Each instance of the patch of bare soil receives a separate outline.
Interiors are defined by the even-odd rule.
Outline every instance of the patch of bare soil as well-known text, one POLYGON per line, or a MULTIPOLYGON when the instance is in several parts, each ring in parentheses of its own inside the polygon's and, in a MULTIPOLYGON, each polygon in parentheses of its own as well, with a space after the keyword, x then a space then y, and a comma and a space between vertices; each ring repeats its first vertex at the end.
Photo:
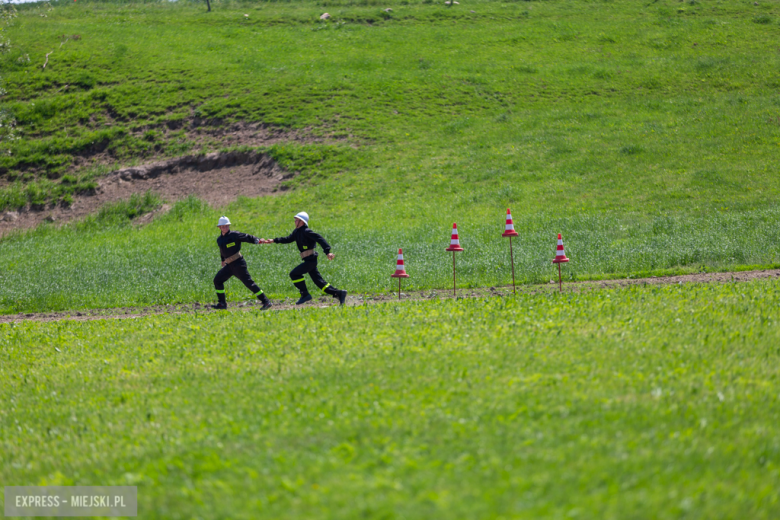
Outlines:
MULTIPOLYGON (((57 321, 68 320, 83 321, 103 319, 123 319, 165 314, 192 314, 234 312, 253 310, 259 312, 260 304, 255 299, 243 302, 229 304, 229 311, 213 310, 206 303, 196 302, 186 304, 85 310, 77 311, 42 313, 23 313, 0 316, 0 323, 12 323, 24 321, 57 321)), ((771 279, 780 278, 780 269, 755 271, 711 273, 702 273, 674 276, 565 283, 563 287, 563 292, 574 292, 635 285, 660 285, 694 283, 731 283, 744 282, 759 279, 771 279)), ((431 290, 401 293, 400 301, 414 301, 436 299, 506 297, 514 294, 511 286, 498 287, 467 289, 458 290, 457 295, 453 295, 452 290, 431 290)), ((398 293, 381 293, 377 294, 349 294, 345 306, 360 306, 380 303, 399 302, 398 293)), ((518 287, 518 293, 546 294, 559 291, 557 282, 541 285, 523 285, 518 287)), ((268 312, 296 310, 295 298, 286 298, 282 300, 272 300, 273 306, 268 312)), ((307 307, 338 307, 337 300, 324 296, 303 305, 307 307)))
MULTIPOLYGON (((132 193, 142 193, 150 189, 158 193, 171 203, 190 195, 195 195, 216 206, 223 205, 242 195, 251 197, 269 194, 276 188, 281 180, 292 176, 266 158, 260 162, 256 157, 233 160, 234 153, 217 155, 211 154, 204 157, 189 156, 155 162, 154 153, 160 158, 160 152, 153 152, 148 165, 118 170, 99 180, 99 188, 93 193, 78 195, 72 205, 53 204, 45 207, 29 207, 0 214, 0 237, 14 229, 28 229, 46 221, 61 223, 80 218, 95 211, 103 204, 128 198, 132 193)), ((139 126, 129 131, 136 137, 142 137, 152 132, 154 140, 160 142, 184 141, 192 143, 201 149, 214 149, 243 146, 254 148, 288 142, 307 143, 335 143, 353 139, 352 135, 315 135, 313 128, 288 130, 261 123, 238 122, 230 123, 217 119, 208 120, 192 117, 139 126)), ((75 156, 68 173, 75 174, 87 168, 100 166, 115 167, 121 164, 108 150, 109 141, 95 143, 75 156)), ((93 118, 85 126, 95 129, 127 124, 108 113, 93 118)), ((29 171, 36 179, 47 173, 40 167, 29 165, 22 171, 29 171)), ((0 174, 0 187, 7 187, 12 181, 0 174)))
MULTIPOLYGON (((128 199, 133 193, 144 193, 149 190, 157 193, 169 203, 194 195, 217 207, 233 201, 240 196, 257 197, 273 193, 282 181, 295 175, 280 167, 271 157, 254 151, 243 152, 214 153, 201 156, 189 156, 118 170, 98 180, 98 187, 93 193, 78 195, 71 206, 54 205, 41 209, 26 208, 20 211, 0 213, 0 236, 14 229, 25 229, 34 227, 43 222, 63 223, 81 218, 96 211, 104 204, 128 199)), ((141 223, 150 221, 150 214, 139 219, 141 223)), ((166 211, 170 206, 166 204, 161 211, 166 211)))

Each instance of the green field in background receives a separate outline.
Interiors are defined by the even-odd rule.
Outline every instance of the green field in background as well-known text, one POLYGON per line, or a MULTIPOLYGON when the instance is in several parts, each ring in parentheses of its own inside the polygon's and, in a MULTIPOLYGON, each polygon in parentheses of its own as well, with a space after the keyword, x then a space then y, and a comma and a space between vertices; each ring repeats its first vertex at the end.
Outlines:
POLYGON ((180 130, 166 134, 164 126, 176 121, 258 122, 342 140, 330 145, 279 146, 275 153, 284 165, 303 172, 298 182, 320 186, 307 190, 311 204, 347 219, 373 217, 376 203, 390 206, 397 218, 408 218, 407 206, 422 218, 439 213, 443 206, 484 214, 490 207, 515 202, 528 210, 652 212, 662 211, 701 212, 762 207, 777 200, 776 152, 780 139, 780 60, 772 43, 780 33, 780 7, 772 3, 755 6, 746 2, 705 2, 671 7, 663 3, 562 1, 550 2, 475 2, 453 8, 423 3, 392 4, 393 12, 350 3, 321 6, 314 2, 219 4, 211 14, 190 3, 56 3, 52 12, 27 8, 6 31, 14 45, 1 59, 8 93, 4 98, 23 134, 0 164, 23 187, 37 177, 38 189, 16 194, 5 189, 6 202, 46 197, 49 182, 61 186, 61 170, 73 156, 98 148, 111 153, 119 163, 134 163, 146 157, 200 151, 180 130), (45 165, 49 178, 24 172, 45 165), (334 17, 327 23, 317 18, 326 7, 334 17), (50 64, 42 71, 43 56, 51 50, 50 64), (335 186, 352 188, 329 198, 335 186))

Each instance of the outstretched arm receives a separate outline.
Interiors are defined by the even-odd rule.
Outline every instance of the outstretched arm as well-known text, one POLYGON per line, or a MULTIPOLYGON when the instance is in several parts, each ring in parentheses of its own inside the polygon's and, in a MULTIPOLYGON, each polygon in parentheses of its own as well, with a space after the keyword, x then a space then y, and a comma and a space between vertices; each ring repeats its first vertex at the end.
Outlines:
POLYGON ((261 239, 252 235, 243 233, 235 233, 238 235, 237 240, 240 242, 256 244, 259 244, 261 239))
POLYGON ((279 237, 268 240, 265 240, 264 243, 278 243, 285 244, 293 242, 295 240, 292 233, 286 237, 279 237))

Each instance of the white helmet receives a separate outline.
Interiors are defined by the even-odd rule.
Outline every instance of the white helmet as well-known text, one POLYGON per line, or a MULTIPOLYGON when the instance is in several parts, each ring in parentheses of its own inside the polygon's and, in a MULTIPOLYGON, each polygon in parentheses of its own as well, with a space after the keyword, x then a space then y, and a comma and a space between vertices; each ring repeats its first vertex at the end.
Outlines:
POLYGON ((219 218, 217 226, 230 225, 231 225, 230 221, 229 220, 226 216, 223 216, 219 218))
POLYGON ((309 217, 309 215, 305 212, 300 212, 294 216, 297 219, 299 219, 308 225, 309 217))

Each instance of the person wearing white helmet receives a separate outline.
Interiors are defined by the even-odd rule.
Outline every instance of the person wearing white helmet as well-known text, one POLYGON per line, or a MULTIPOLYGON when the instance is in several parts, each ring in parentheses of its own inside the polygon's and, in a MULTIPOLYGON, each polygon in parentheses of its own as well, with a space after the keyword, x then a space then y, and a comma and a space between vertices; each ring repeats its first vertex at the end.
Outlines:
POLYGON ((334 256, 328 243, 321 235, 308 228, 309 216, 306 212, 301 212, 294 216, 295 228, 289 236, 260 241, 263 243, 288 243, 295 242, 300 252, 302 263, 296 267, 289 273, 294 285, 300 292, 300 298, 295 304, 300 305, 312 299, 305 282, 304 275, 308 273, 315 285, 325 293, 337 298, 340 304, 344 305, 347 295, 347 291, 338 289, 325 281, 317 268, 318 260, 318 255, 315 249, 317 243, 321 246, 328 259, 332 260, 334 256))
POLYGON ((210 306, 215 309, 227 309, 224 283, 233 276, 237 277, 258 299, 262 304, 262 310, 266 310, 272 306, 268 298, 252 279, 248 271, 246 262, 240 252, 241 243, 247 243, 258 244, 262 243, 260 239, 251 235, 229 230, 231 223, 225 215, 218 219, 218 226, 221 232, 217 240, 217 244, 220 250, 222 268, 213 279, 218 298, 218 304, 210 306))

